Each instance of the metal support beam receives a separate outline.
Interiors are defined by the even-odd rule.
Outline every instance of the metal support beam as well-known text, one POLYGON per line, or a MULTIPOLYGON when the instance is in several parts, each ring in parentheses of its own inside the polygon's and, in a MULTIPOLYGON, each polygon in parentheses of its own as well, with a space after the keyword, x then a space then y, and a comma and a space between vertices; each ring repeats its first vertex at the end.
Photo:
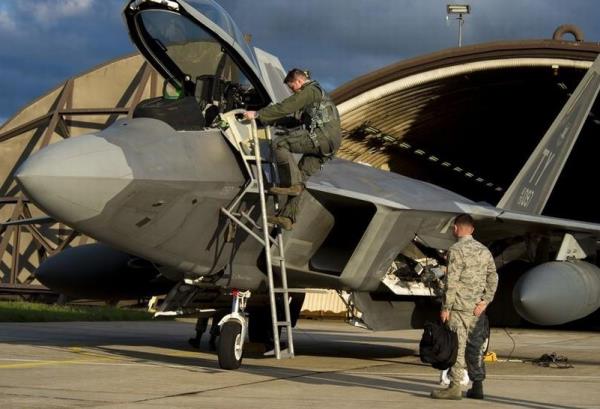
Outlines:
POLYGON ((140 101, 150 77, 150 74, 152 70, 146 61, 143 66, 143 72, 142 77, 138 85, 135 93, 130 105, 128 114, 128 118, 132 118, 135 108, 140 101))
POLYGON ((40 149, 48 145, 51 137, 54 134, 59 121, 61 118, 60 110, 66 107, 68 100, 72 98, 73 86, 73 79, 69 79, 65 84, 56 102, 56 106, 55 110, 52 114, 50 122, 42 140, 40 147, 40 149))
POLYGON ((48 122, 49 122, 53 114, 52 113, 48 113, 11 130, 0 134, 0 142, 3 142, 17 136, 29 131, 35 129, 39 128, 43 126, 48 122))

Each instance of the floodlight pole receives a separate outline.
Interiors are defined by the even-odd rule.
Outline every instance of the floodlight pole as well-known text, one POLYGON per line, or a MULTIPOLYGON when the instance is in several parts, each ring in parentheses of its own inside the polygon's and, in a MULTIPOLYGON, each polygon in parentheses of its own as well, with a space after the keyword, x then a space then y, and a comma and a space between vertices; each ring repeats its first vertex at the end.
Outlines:
POLYGON ((464 22, 463 14, 461 13, 457 19, 459 20, 459 25, 458 44, 459 49, 462 45, 462 29, 464 22))
POLYGON ((456 19, 457 19, 459 23, 458 44, 459 49, 462 45, 462 31, 464 23, 464 14, 470 14, 471 9, 470 5, 466 4, 447 4, 447 14, 450 15, 450 14, 457 15, 456 19))

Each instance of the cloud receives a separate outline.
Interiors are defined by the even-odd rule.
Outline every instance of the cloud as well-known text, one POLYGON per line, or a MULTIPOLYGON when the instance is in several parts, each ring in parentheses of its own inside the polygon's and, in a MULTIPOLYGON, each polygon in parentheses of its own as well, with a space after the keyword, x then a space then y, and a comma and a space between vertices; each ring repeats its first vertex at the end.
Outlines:
POLYGON ((57 86, 69 78, 80 74, 97 65, 132 52, 133 48, 127 37, 126 28, 121 20, 122 0, 69 0, 65 1, 31 0, 8 1, 0 0, 0 96, 0 117, 8 118, 28 103, 57 86), (12 26, 9 31, 6 21, 11 22, 12 26), (45 19, 47 23, 40 23, 39 19, 45 19))
POLYGON ((65 19, 69 19, 81 17, 89 14, 92 9, 101 3, 93 0, 20 0, 18 1, 5 3, 0 6, 0 31, 12 34, 20 34, 25 35, 24 31, 18 31, 17 28, 28 27, 28 31, 40 31, 63 24, 65 19))
POLYGON ((16 25, 14 21, 11 17, 7 10, 1 10, 0 8, 0 31, 13 31, 16 29, 16 25))
POLYGON ((18 2, 19 11, 31 13, 36 21, 42 25, 49 26, 59 24, 61 19, 80 16, 85 14, 92 8, 93 0, 47 0, 43 1, 35 0, 22 1, 22 0, 18 2))

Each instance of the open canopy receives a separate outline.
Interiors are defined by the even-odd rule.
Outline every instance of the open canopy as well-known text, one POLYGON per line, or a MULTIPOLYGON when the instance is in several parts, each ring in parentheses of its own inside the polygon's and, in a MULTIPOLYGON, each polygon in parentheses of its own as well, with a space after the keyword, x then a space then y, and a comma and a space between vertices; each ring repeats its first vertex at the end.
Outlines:
POLYGON ((266 103, 274 99, 261 74, 255 53, 247 44, 240 30, 224 9, 212 0, 165 1, 147 0, 133 0, 127 3, 123 13, 132 40, 143 55, 169 82, 181 88, 188 94, 194 94, 197 83, 211 76, 220 76, 254 88, 266 103))

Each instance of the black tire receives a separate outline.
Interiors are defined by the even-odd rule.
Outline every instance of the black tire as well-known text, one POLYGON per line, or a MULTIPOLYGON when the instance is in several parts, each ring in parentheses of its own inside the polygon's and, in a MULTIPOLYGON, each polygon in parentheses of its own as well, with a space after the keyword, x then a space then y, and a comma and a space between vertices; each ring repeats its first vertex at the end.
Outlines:
POLYGON ((238 369, 241 365, 243 354, 243 339, 241 339, 242 327, 240 323, 236 321, 229 321, 223 324, 219 338, 218 349, 218 356, 219 366, 223 369, 231 370, 238 369))

